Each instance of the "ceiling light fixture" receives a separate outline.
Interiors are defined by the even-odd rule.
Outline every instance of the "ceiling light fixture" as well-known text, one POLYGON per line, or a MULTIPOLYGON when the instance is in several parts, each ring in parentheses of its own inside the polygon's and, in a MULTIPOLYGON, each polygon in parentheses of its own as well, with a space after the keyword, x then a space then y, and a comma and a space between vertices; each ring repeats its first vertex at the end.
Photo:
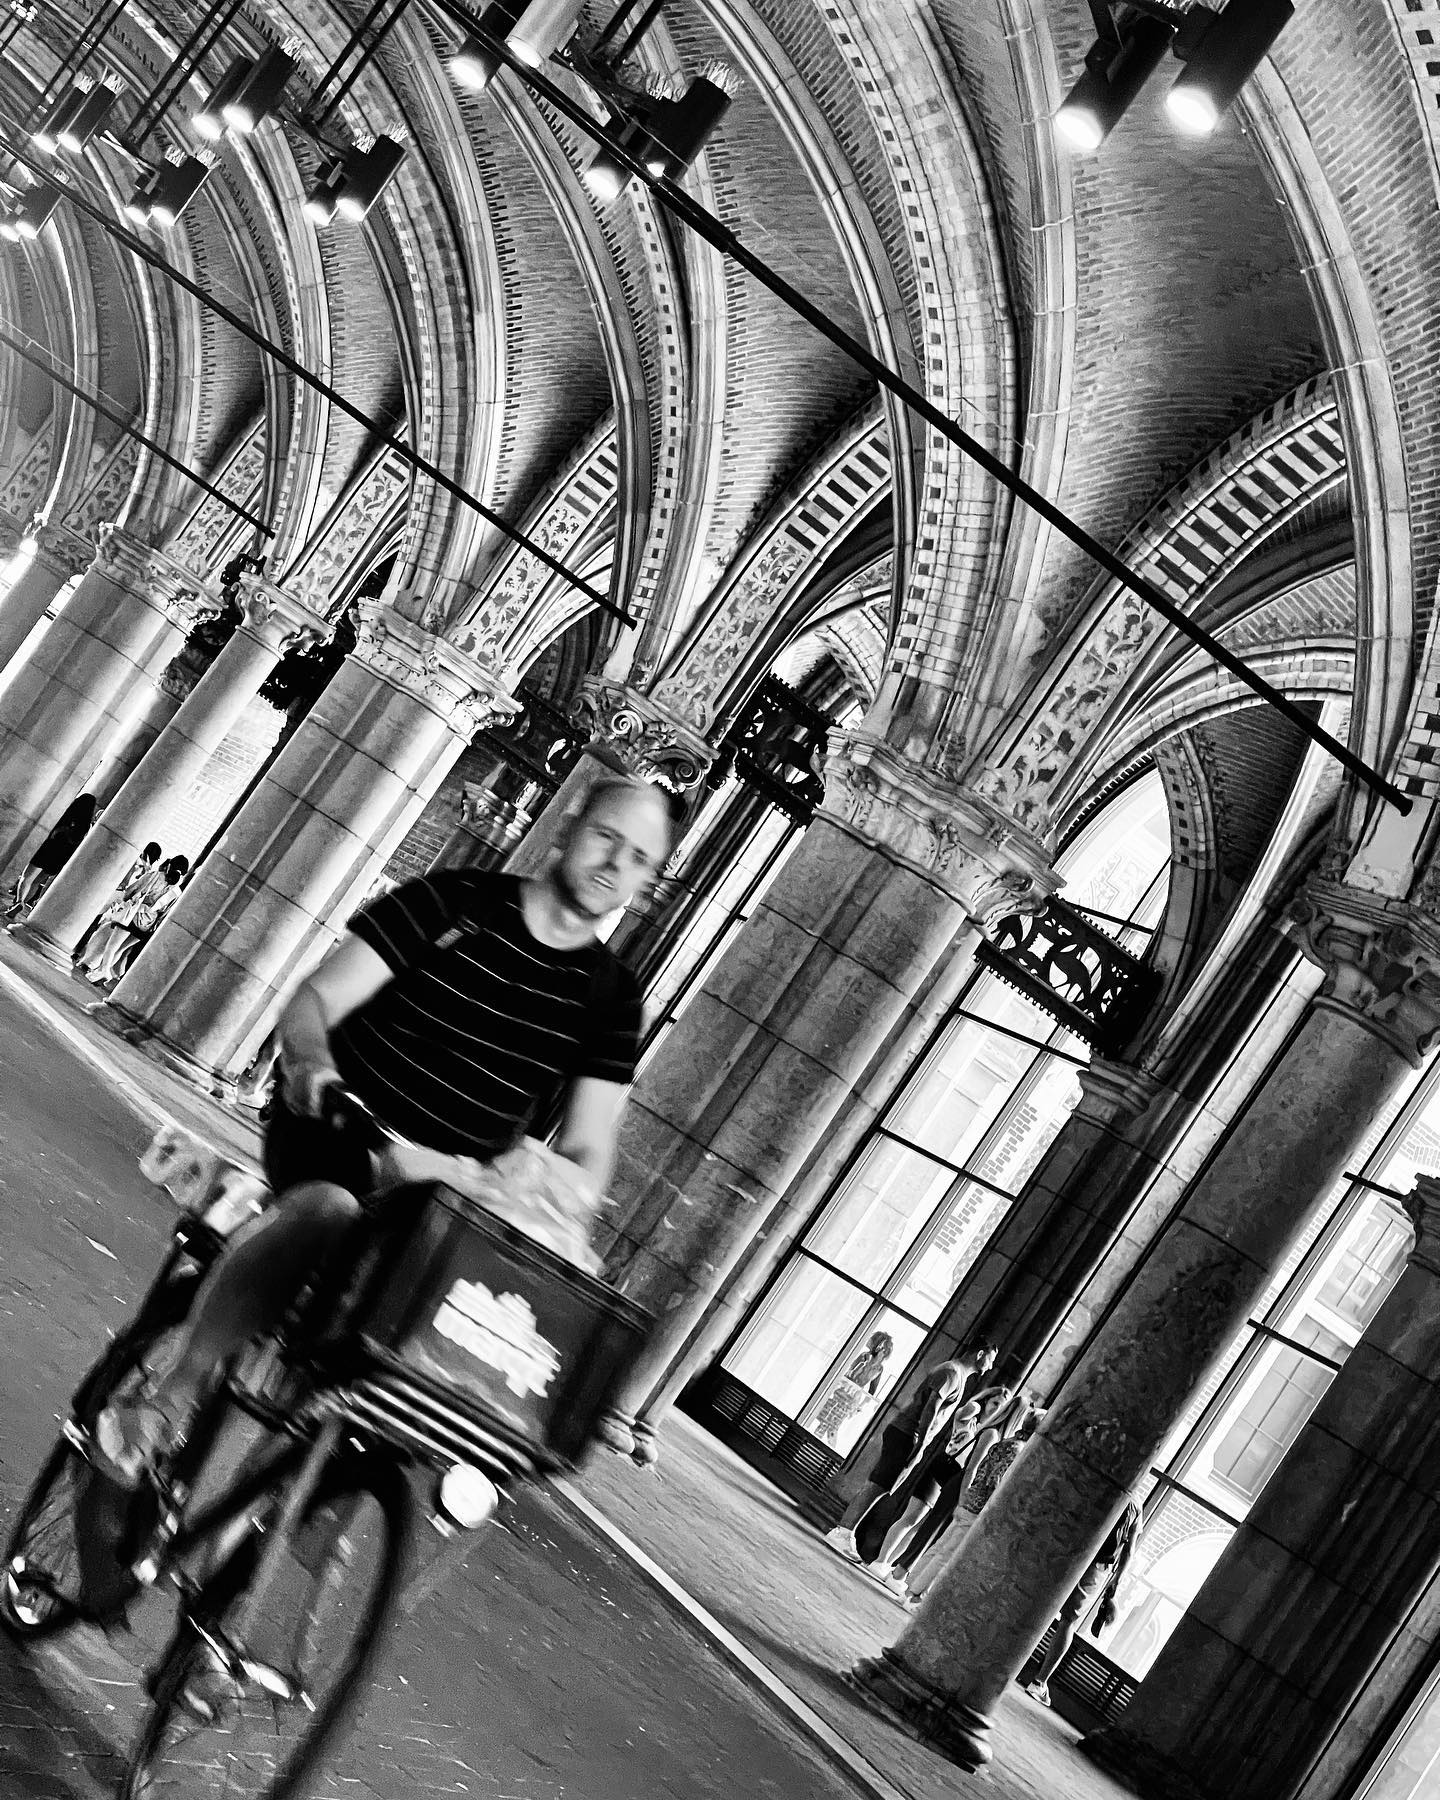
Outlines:
POLYGON ((656 141, 657 154, 644 157, 648 171, 657 177, 674 178, 691 167, 729 109, 738 84, 733 73, 722 65, 712 65, 705 73, 693 79, 678 98, 660 100, 648 120, 650 134, 656 141))
POLYGON ((210 176, 211 166, 195 156, 188 156, 175 163, 166 163, 157 172, 159 178, 150 196, 151 216, 156 224, 168 229, 173 226, 210 176))
POLYGON ((73 155, 81 154, 108 118, 118 99, 117 93, 106 84, 100 83, 90 88, 71 116, 55 132, 57 146, 73 155))
POLYGON ((48 181, 41 181, 22 198, 10 221, 16 234, 22 239, 34 240, 53 215, 62 197, 60 190, 48 181))
MULTIPOLYGON (((473 92, 485 91, 504 63, 486 43, 470 33, 449 60, 450 71, 457 84, 473 92)), ((494 38, 503 40, 518 21, 523 7, 517 1, 507 4, 501 1, 486 8, 479 20, 479 28, 494 38)))
POLYGON ((1177 128, 1188 135, 1209 135, 1250 78, 1294 14, 1293 0, 1229 0, 1222 13, 1201 5, 1190 8, 1176 37, 1176 53, 1186 65, 1165 98, 1166 112, 1177 128))
POLYGON ((352 223, 363 221, 404 162, 407 152, 407 145, 382 135, 376 139, 367 150, 352 150, 348 155, 345 178, 336 197, 336 210, 341 217, 352 223))
POLYGON ((242 135, 250 134, 261 121, 278 107, 286 87, 298 66, 296 59, 280 48, 272 47, 263 53, 240 84, 235 94, 220 110, 227 129, 242 135))
POLYGON ((148 224, 153 210, 154 197, 161 179, 160 171, 151 169, 145 172, 140 178, 129 199, 122 208, 123 215, 132 224, 138 227, 148 224))
POLYGON ((1110 38, 1099 37, 1085 57, 1085 69, 1054 116, 1057 132, 1072 148, 1085 154, 1096 150, 1104 143, 1163 59, 1171 44, 1171 26, 1157 19, 1136 14, 1110 38))
POLYGON ((584 0, 530 0, 506 35, 508 46, 517 59, 533 68, 539 68, 574 35, 584 8, 584 0))
POLYGON ((62 93, 54 98, 40 123, 31 133, 31 141, 43 154, 52 155, 58 148, 58 133, 68 126, 87 98, 89 90, 77 82, 72 82, 62 93))
POLYGON ((242 56, 232 61, 212 88, 203 109, 194 116, 192 123, 198 135, 210 142, 219 142, 227 129, 223 110, 236 100, 256 67, 253 59, 242 56))

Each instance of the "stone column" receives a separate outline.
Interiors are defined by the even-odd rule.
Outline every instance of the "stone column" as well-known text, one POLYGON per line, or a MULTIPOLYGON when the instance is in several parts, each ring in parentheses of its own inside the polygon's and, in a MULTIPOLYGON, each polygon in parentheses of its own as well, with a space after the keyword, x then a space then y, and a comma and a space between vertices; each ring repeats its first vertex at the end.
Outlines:
POLYGON ((33 559, 0 600, 0 670, 10 662, 43 617, 64 584, 94 561, 94 546, 63 526, 45 523, 34 526, 29 533, 37 545, 33 559))
MULTIPOLYGON (((1041 844, 986 803, 864 733, 838 735, 828 765, 825 803, 761 904, 670 1032, 665 1051, 637 1085, 622 1122, 615 1185, 619 1206, 606 1267, 625 1292, 656 1314, 657 1324, 625 1398, 626 1415, 640 1411, 755 1233, 775 1229, 789 1184, 932 969, 965 927, 1043 900, 1053 885, 1041 844)), ((634 1427, 642 1455, 658 1415, 658 1405, 634 1427)))
POLYGON ((147 841, 155 835, 172 796, 189 788, 287 649, 303 637, 324 637, 329 627, 321 616, 267 581, 248 575, 242 578, 243 620, 97 821, 95 826, 38 904, 20 935, 56 962, 67 963, 77 943, 147 841))
POLYGON ((1330 882, 1316 882, 1296 913, 1306 950, 1327 972, 1320 994, 1286 1053, 1210 1161, 1055 1399, 1046 1419, 897 1643, 856 1668, 852 1679, 872 1700, 968 1769, 990 1761, 989 1716, 1116 1520, 1127 1490, 1147 1472, 1170 1427, 1220 1356, 1367 1128, 1440 1028, 1440 926, 1412 906, 1330 882))
POLYGON ((365 605, 357 645, 195 874, 183 897, 111 996, 109 1015, 169 1063, 205 1080, 252 1055, 296 974, 312 960, 316 932, 337 936, 393 845, 414 822, 475 730, 518 709, 480 664, 380 602, 365 605))
POLYGON ((522 840, 533 822, 533 816, 521 800, 503 800, 493 789, 480 782, 465 782, 461 796, 458 822, 455 829, 430 866, 431 870, 450 868, 488 869, 502 866, 522 840))
POLYGON ((148 695, 206 602, 195 598, 196 577, 127 531, 102 526, 100 548, 93 563, 29 659, 0 696, 0 864, 6 861, 81 789, 105 746, 148 695))
POLYGON ((1384 1702, 1435 1650, 1440 1620, 1415 1610, 1440 1572, 1440 1179, 1421 1175, 1406 1206, 1417 1237, 1405 1270, 1226 1549, 1118 1724, 1087 1739, 1086 1750, 1102 1765, 1162 1795, 1182 1788, 1220 1800, 1288 1800, 1300 1792, 1318 1755, 1327 1751, 1327 1793, 1364 1760, 1384 1702), (1388 1662, 1386 1691, 1355 1714, 1381 1660, 1388 1662))

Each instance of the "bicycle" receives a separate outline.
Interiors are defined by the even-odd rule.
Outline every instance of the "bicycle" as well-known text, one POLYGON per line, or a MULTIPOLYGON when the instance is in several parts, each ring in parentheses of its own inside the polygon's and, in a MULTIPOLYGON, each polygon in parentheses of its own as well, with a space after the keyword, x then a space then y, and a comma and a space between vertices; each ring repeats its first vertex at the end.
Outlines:
POLYGON ((183 1217, 138 1312, 79 1384, 56 1442, 23 1503, 0 1562, 0 1625, 19 1640, 43 1640, 81 1621, 111 1625, 141 1593, 168 1579, 180 1602, 174 1628, 146 1682, 150 1708, 122 1779, 121 1800, 195 1799, 213 1778, 236 1800, 287 1800, 298 1793, 362 1692, 399 1599, 418 1506, 417 1477, 433 1483, 432 1522, 457 1538, 490 1522, 509 1488, 574 1466, 644 1339, 648 1316, 599 1281, 437 1183, 404 1189, 410 1222, 364 1234, 360 1251, 290 1312, 286 1328, 236 1361, 160 1480, 124 1497, 90 1469, 91 1430, 102 1407, 159 1369, 226 1234, 200 1216, 183 1217))

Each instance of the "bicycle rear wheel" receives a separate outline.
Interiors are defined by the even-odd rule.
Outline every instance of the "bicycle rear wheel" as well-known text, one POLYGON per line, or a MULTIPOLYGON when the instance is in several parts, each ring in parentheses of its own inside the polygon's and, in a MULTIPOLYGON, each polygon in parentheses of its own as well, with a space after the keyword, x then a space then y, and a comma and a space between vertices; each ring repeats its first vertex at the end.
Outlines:
POLYGON ((128 1541, 140 1521, 127 1516, 144 1502, 101 1492, 83 1450, 90 1429, 104 1404, 149 1382, 168 1362, 180 1337, 180 1325, 194 1290, 193 1282, 144 1329, 134 1329, 118 1338, 86 1378, 77 1403, 24 1500, 0 1559, 0 1628, 20 1639, 37 1639, 57 1633, 84 1616, 109 1614, 121 1608, 136 1586, 123 1567, 128 1541), (83 1543, 77 1530, 77 1518, 88 1519, 89 1535, 83 1543))
POLYGON ((216 1574, 193 1606, 154 1681, 152 1710, 128 1768, 120 1800, 285 1800, 298 1792, 363 1692, 381 1646, 381 1630, 397 1599, 410 1513, 410 1495, 399 1467, 377 1456, 339 1464, 323 1484, 291 1541, 258 1620, 240 1630, 237 1621, 257 1552, 252 1543, 216 1574))

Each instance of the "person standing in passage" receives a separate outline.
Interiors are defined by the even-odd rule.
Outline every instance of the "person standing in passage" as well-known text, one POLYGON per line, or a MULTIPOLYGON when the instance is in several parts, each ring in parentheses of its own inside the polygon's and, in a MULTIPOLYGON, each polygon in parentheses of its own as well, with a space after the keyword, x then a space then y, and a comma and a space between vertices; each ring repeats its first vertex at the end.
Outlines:
POLYGON ((1052 1705, 1048 1682, 1063 1660, 1087 1616, 1094 1610, 1094 1631, 1097 1635, 1115 1624, 1119 1586, 1137 1546, 1142 1524, 1142 1510, 1138 1499, 1133 1493, 1126 1498, 1124 1509, 1094 1560, 1063 1605, 1053 1625, 1054 1637, 1035 1675, 1024 1686, 1024 1691, 1043 1706, 1052 1705))
POLYGON ((189 869, 188 858, 178 854, 130 884, 102 918, 83 955, 76 958, 76 966, 91 981, 102 984, 118 979, 140 948, 180 898, 181 884, 189 869))
POLYGON ((96 797, 83 793, 70 803, 57 823, 36 850, 20 876, 7 916, 15 920, 36 903, 74 853, 93 824, 97 808, 96 797))
POLYGON ((852 1420, 874 1397, 882 1381, 888 1360, 893 1351, 893 1339, 885 1331, 876 1331, 868 1340, 864 1349, 837 1380, 821 1405, 814 1424, 815 1435, 833 1445, 841 1428, 852 1420))
POLYGON ((848 1559, 860 1560, 854 1531, 871 1507, 904 1480, 931 1440, 949 1421, 962 1400, 968 1382, 992 1368, 998 1347, 987 1344, 928 1370, 912 1397, 882 1433, 880 1454, 863 1484, 835 1527, 826 1534, 825 1541, 848 1559))

